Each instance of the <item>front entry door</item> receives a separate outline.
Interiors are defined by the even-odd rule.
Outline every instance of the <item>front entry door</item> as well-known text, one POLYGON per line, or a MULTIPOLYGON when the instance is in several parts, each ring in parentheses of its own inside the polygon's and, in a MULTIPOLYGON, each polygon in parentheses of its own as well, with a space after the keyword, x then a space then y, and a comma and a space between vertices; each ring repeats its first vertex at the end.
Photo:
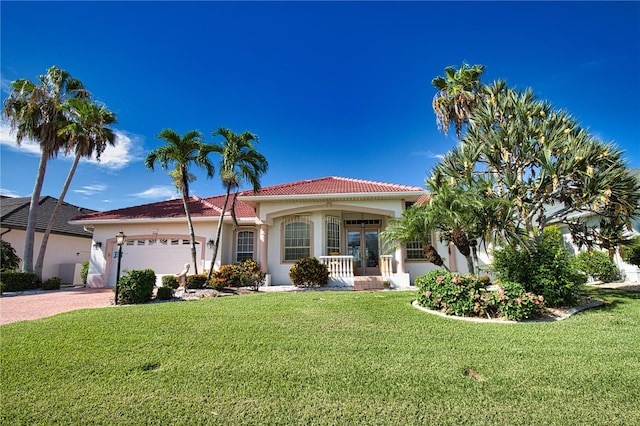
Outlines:
POLYGON ((354 274, 359 276, 372 275, 380 275, 379 262, 378 229, 374 230, 361 229, 359 230, 348 230, 348 255, 354 256, 354 274))

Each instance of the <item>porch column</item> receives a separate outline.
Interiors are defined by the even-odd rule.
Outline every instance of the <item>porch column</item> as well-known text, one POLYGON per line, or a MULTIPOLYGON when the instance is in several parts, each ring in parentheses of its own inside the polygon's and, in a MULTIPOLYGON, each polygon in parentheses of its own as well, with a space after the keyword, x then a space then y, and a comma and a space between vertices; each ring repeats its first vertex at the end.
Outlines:
POLYGON ((260 268, 262 272, 267 272, 268 256, 267 248, 268 244, 268 230, 267 225, 264 224, 259 226, 259 249, 260 253, 259 258, 260 268))
POLYGON ((397 269, 396 273, 400 274, 405 273, 405 257, 406 255, 405 250, 405 246, 401 245, 395 249, 395 257, 397 261, 397 269))

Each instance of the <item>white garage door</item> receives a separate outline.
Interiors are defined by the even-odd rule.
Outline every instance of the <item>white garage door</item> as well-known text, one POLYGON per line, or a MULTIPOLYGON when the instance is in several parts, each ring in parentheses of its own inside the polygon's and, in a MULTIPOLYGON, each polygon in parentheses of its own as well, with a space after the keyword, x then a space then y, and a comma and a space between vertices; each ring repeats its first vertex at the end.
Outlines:
MULTIPOLYGON (((123 277, 125 269, 134 270, 140 270, 150 268, 158 275, 169 274, 178 274, 183 270, 186 263, 192 264, 191 258, 190 243, 189 239, 143 239, 127 240, 125 244, 122 248, 121 271, 123 277)), ((117 247, 115 248, 111 265, 110 282, 114 284, 117 271, 117 260, 118 252, 117 247)), ((198 243, 195 247, 199 254, 200 248, 198 243)), ((193 273, 193 264, 190 270, 193 273)))

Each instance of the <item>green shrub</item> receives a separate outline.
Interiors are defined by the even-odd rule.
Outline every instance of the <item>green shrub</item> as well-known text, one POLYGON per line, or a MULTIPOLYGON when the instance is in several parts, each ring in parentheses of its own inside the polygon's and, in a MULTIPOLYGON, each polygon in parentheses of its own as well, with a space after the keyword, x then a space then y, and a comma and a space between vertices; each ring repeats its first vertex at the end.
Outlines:
POLYGON ((242 270, 239 265, 227 264, 229 265, 222 265, 219 270, 215 271, 213 275, 214 280, 213 287, 218 289, 226 287, 238 287, 242 286, 242 270))
POLYGON ((177 289, 179 286, 179 284, 175 275, 165 275, 161 277, 162 286, 164 287, 168 287, 173 289, 177 289))
POLYGON ((149 268, 144 270, 135 270, 125 271, 125 276, 121 277, 120 279, 118 291, 118 304, 137 304, 149 302, 152 298, 156 280, 155 272, 149 268))
POLYGON ((257 291, 264 282, 266 277, 265 273, 261 271, 258 263, 251 259, 247 259, 238 265, 224 265, 218 270, 214 272, 211 280, 208 285, 219 290, 228 287, 247 287, 257 291))
POLYGON ((303 258, 298 260, 290 269, 289 276, 294 286, 299 287, 315 287, 327 285, 329 278, 329 271, 327 265, 321 263, 317 258, 313 257, 314 258, 303 258))
POLYGON ((41 286, 41 282, 37 275, 33 273, 9 271, 0 271, 0 287, 2 292, 13 292, 37 289, 41 286))
POLYGON ((507 281, 499 283, 498 289, 494 294, 496 305, 500 314, 507 319, 516 321, 520 321, 524 319, 532 319, 540 316, 544 310, 544 297, 527 292, 521 284, 507 281))
POLYGON ((172 287, 168 286, 162 286, 157 289, 157 291, 156 298, 160 300, 169 300, 173 298, 174 289, 172 287))
POLYGON ((11 245, 8 241, 0 240, 1 244, 1 252, 0 267, 4 270, 14 271, 18 269, 21 259, 16 253, 15 249, 11 245))
POLYGON ((462 275, 441 270, 433 270, 423 276, 416 278, 415 285, 419 288, 418 295, 418 302, 421 306, 455 316, 484 316, 491 307, 491 299, 485 291, 483 282, 471 274, 462 275))
POLYGON ((202 274, 198 274, 196 275, 190 275, 186 277, 186 283, 185 288, 190 289, 204 289, 207 283, 207 276, 202 274))
POLYGON ((635 236, 632 241, 632 242, 629 246, 624 248, 623 260, 627 263, 635 266, 640 267, 640 236, 635 236))
POLYGON ((88 276, 90 261, 88 260, 82 263, 81 272, 81 277, 83 285, 85 285, 86 287, 87 281, 88 276))
POLYGON ((611 261, 606 253, 596 250, 589 250, 581 252, 576 256, 575 263, 576 268, 595 279, 605 282, 612 282, 619 278, 619 272, 617 266, 611 261))
POLYGON ((562 244, 562 236, 556 227, 550 227, 545 229, 542 236, 530 242, 529 247, 508 247, 494 252, 494 268, 502 281, 510 281, 522 284, 527 292, 543 296, 548 306, 564 306, 574 304, 577 298, 576 293, 580 286, 586 282, 586 277, 576 269, 571 256, 562 244))
POLYGON ((252 290, 258 291, 260 286, 264 284, 266 277, 266 273, 262 272, 258 263, 252 259, 245 259, 240 266, 242 273, 241 281, 243 286, 248 287, 252 290))
POLYGON ((57 277, 51 277, 44 282, 42 286, 44 290, 59 290, 61 287, 61 278, 57 277))

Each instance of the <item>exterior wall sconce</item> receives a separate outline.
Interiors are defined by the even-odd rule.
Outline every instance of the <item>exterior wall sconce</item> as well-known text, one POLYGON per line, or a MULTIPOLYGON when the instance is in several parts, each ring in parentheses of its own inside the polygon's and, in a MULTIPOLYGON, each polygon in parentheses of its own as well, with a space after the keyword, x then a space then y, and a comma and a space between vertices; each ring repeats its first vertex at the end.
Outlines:
POLYGON ((102 243, 100 242, 95 242, 93 246, 94 249, 100 249, 102 247, 102 243))
POLYGON ((213 248, 215 243, 214 240, 210 239, 209 241, 208 239, 207 246, 210 250, 211 249, 213 248))

